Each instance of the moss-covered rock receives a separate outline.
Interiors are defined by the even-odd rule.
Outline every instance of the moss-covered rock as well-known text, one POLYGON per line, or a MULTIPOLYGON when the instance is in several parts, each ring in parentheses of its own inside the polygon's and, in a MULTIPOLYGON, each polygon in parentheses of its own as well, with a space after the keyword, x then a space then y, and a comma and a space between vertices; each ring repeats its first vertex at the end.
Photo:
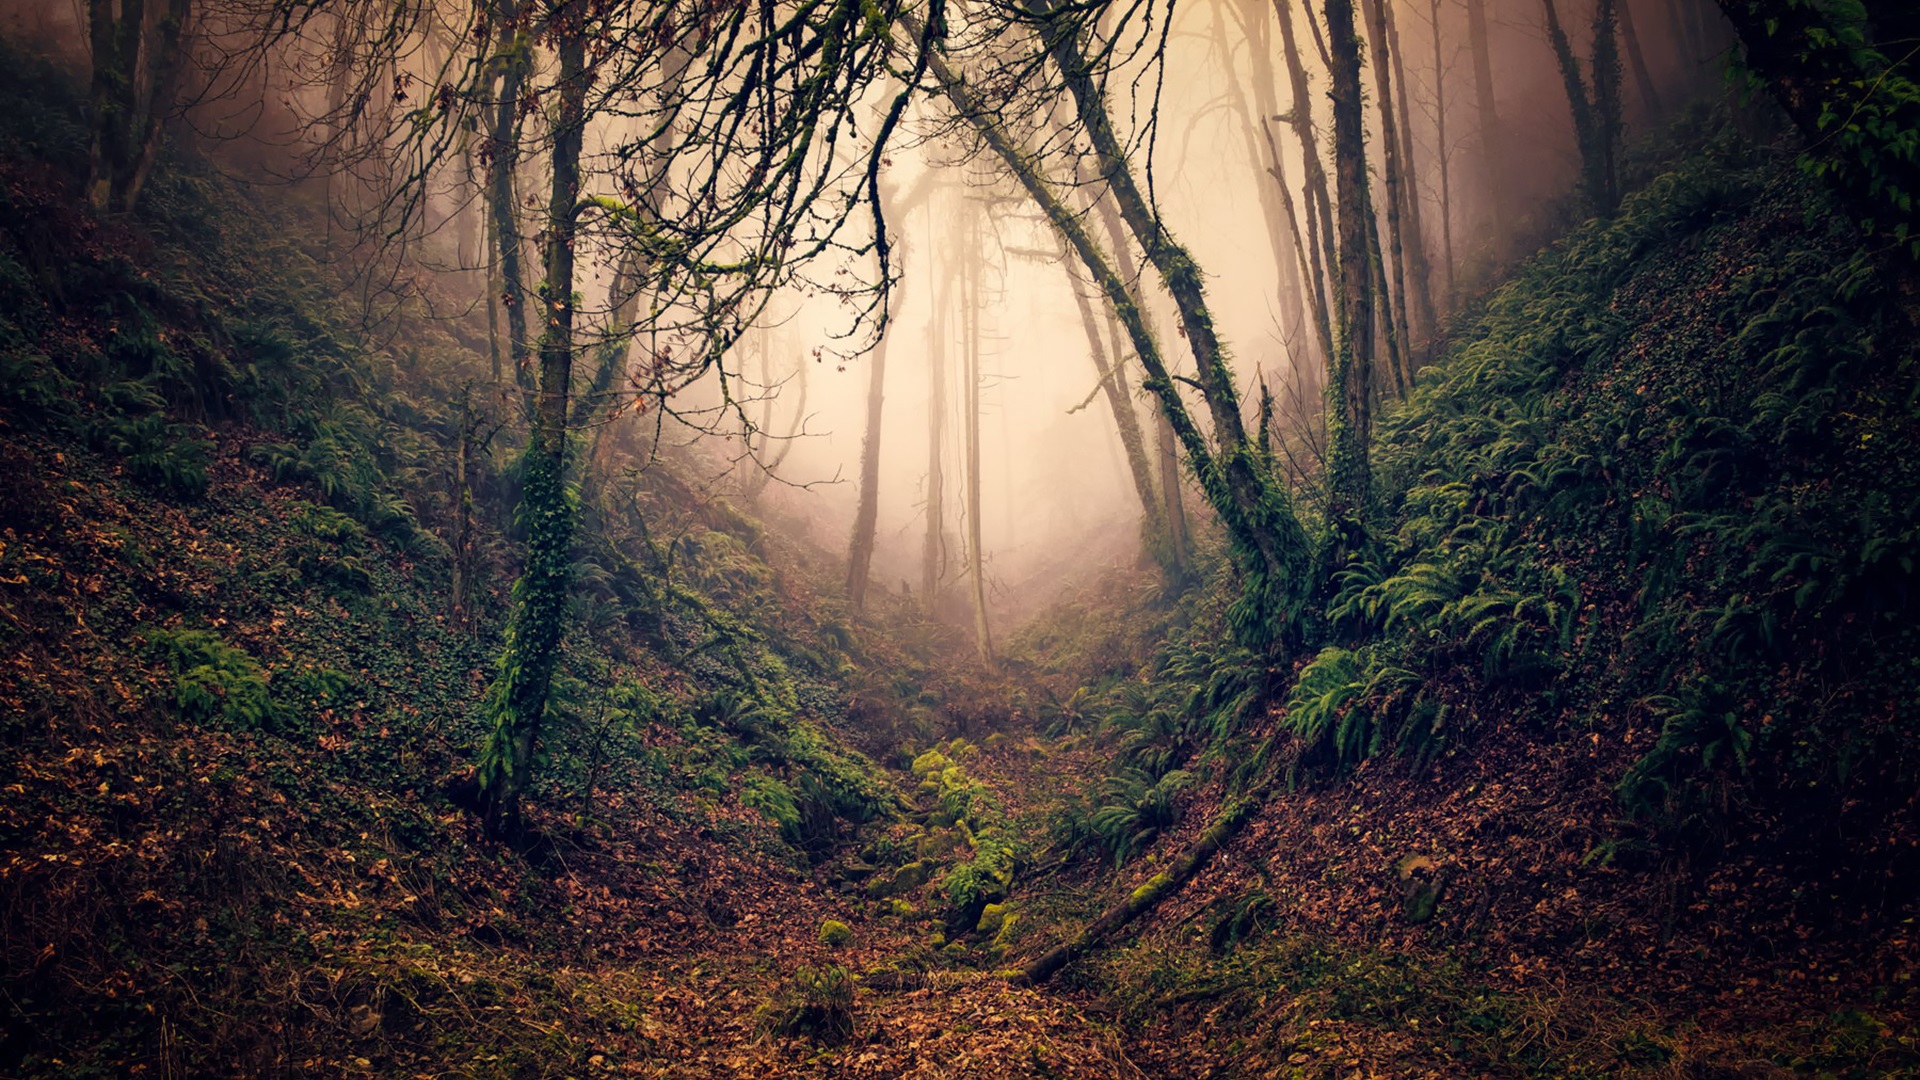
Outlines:
POLYGON ((1000 903, 989 903, 984 906, 975 927, 976 932, 986 935, 997 935, 1008 918, 1007 905, 1000 903))

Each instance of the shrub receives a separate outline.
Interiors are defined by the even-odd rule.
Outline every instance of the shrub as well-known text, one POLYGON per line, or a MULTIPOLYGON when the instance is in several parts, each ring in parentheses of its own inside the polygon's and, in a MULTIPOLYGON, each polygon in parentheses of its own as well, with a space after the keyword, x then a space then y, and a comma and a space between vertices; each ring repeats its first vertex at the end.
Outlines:
POLYGON ((177 629, 152 632, 147 639, 161 655, 175 679, 174 701, 186 719, 204 722, 218 722, 240 729, 270 728, 276 715, 264 672, 248 654, 223 642, 214 632, 177 629))
POLYGON ((799 1036, 830 1044, 845 1042, 854 1031, 854 986, 852 978, 844 967, 829 965, 818 969, 802 966, 776 993, 773 999, 759 1010, 759 1027, 765 1033, 789 1037, 799 1036))

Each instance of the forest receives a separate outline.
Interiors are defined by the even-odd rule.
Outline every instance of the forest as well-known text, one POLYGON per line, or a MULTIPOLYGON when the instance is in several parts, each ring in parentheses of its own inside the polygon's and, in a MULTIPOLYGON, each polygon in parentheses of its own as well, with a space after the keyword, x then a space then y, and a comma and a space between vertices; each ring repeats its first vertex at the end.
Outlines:
POLYGON ((1426 1077, 1873 1078, 1920 1074, 1920 6, 1889 0, 9 0, 0 31, 0 1077, 1209 1079, 1426 1077))

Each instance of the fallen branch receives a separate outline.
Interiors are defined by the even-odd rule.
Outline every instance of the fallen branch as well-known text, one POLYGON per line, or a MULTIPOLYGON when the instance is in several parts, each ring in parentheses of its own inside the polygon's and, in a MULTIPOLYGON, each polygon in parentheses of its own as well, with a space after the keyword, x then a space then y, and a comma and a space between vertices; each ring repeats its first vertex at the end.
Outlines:
POLYGON ((1124 901, 1110 909, 1073 937, 1026 964, 1010 978, 1015 984, 1036 986, 1045 982, 1064 967, 1094 948, 1184 886, 1251 818, 1259 803, 1253 798, 1236 798, 1226 803, 1198 841, 1169 867, 1134 890, 1124 901))

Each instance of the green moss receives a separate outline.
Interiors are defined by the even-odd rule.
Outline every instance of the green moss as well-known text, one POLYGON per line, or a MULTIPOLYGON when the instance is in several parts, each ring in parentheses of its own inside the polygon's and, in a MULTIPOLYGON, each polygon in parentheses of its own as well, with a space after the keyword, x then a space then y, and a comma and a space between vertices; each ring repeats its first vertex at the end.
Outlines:
POLYGON ((910 769, 914 774, 937 784, 940 775, 954 764, 951 760, 937 749, 931 749, 914 758, 910 769))
POLYGON ((990 903, 985 905, 974 928, 976 932, 988 935, 997 934, 1008 917, 1006 905, 999 903, 990 903))
POLYGON ((821 924, 818 937, 820 942, 829 946, 837 947, 848 944, 853 939, 852 931, 848 924, 839 920, 827 919, 821 924))

